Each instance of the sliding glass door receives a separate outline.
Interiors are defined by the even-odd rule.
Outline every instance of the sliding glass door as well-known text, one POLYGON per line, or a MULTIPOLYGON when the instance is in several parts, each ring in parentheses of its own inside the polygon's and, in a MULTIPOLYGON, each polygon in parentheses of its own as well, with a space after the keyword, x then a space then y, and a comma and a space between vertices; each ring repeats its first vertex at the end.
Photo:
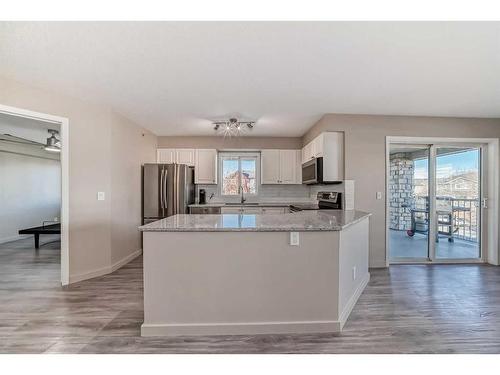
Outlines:
POLYGON ((429 165, 430 146, 426 145, 390 145, 388 192, 390 224, 389 229, 389 245, 391 259, 398 260, 428 260, 429 256, 429 165))
POLYGON ((464 147, 449 145, 433 145, 391 144, 389 152, 388 177, 388 225, 389 257, 392 262, 449 261, 477 260, 481 258, 481 147, 464 147))
POLYGON ((481 190, 480 167, 481 153, 479 148, 441 147, 436 147, 436 199, 437 237, 435 248, 435 258, 440 259, 476 259, 481 257, 480 246, 481 204, 481 190))

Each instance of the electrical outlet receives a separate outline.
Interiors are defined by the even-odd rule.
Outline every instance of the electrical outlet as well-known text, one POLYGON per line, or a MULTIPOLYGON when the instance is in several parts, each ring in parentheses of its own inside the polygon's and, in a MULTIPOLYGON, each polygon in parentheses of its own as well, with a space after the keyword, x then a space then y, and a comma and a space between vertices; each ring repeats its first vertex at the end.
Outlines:
POLYGON ((356 269, 355 265, 352 269, 352 279, 355 280, 356 280, 356 269))
POLYGON ((290 245, 293 246, 299 246, 299 232, 290 232, 290 245))
POLYGON ((382 198, 382 192, 376 192, 376 198, 377 200, 381 200, 382 198))
POLYGON ((105 192, 98 192, 97 195, 97 200, 100 201, 104 201, 105 199, 105 192))

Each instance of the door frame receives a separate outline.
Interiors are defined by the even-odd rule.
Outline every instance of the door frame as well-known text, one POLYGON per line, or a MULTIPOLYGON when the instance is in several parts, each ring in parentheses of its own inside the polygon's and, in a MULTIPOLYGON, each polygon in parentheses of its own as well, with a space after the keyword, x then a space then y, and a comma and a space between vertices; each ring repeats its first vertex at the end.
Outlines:
MULTIPOLYGON (((418 137, 386 136, 386 160, 385 213, 386 217, 385 224, 385 245, 386 267, 391 263, 428 263, 432 264, 449 263, 478 263, 485 262, 495 265, 499 265, 498 231, 499 191, 499 138, 457 138, 435 137, 418 137), (480 173, 481 183, 481 199, 486 191, 488 199, 487 209, 481 209, 481 222, 486 215, 488 226, 481 225, 480 243, 482 244, 481 253, 481 258, 475 259, 437 259, 433 261, 424 261, 410 258, 404 261, 390 262, 389 247, 390 243, 389 239, 390 235, 389 194, 390 147, 392 143, 403 144, 426 144, 440 146, 446 145, 453 146, 481 146, 481 169, 480 173)), ((429 155, 431 161, 429 168, 429 183, 430 205, 434 205, 432 197, 435 193, 433 176, 435 167, 431 162, 436 159, 429 155)), ((435 227, 429 229, 429 239, 435 234, 435 227)), ((433 212, 435 208, 431 206, 429 211, 433 212)), ((431 147, 431 152, 435 151, 435 147, 431 147)))
POLYGON ((61 285, 69 285, 69 259, 70 255, 69 244, 69 119, 62 117, 0 104, 0 113, 17 117, 32 119, 43 122, 57 124, 60 126, 61 148, 60 160, 61 166, 61 274, 61 285))

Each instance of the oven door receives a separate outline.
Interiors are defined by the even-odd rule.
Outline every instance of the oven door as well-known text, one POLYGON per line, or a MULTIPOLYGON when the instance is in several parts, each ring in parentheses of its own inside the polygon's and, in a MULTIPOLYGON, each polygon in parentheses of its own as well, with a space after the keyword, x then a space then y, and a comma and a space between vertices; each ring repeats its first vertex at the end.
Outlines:
POLYGON ((314 184, 319 183, 318 177, 318 160, 319 159, 315 158, 302 164, 302 183, 305 184, 314 184))

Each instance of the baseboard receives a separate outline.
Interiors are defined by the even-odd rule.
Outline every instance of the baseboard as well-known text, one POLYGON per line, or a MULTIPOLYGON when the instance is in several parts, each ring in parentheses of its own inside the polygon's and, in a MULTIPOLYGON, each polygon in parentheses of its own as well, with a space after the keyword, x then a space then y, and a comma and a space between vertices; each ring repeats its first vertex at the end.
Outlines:
POLYGON ((139 249, 111 265, 104 267, 88 272, 80 274, 74 275, 70 275, 69 280, 70 284, 102 276, 113 272, 120 268, 134 259, 138 256, 142 254, 142 249, 139 249))
POLYGON ((134 259, 142 254, 142 249, 139 249, 111 265, 110 270, 110 272, 113 272, 120 268, 134 259))
POLYGON ((17 235, 13 236, 0 238, 0 244, 6 243, 19 240, 24 239, 31 237, 34 237, 31 235, 17 235))
POLYGON ((351 312, 368 283, 370 279, 370 275, 368 272, 364 278, 358 286, 351 297, 348 301, 345 307, 341 313, 339 318, 340 326, 340 330, 342 330, 351 312))
POLYGON ((149 337, 154 336, 194 336, 217 335, 243 335, 266 334, 281 334, 304 333, 327 333, 338 332, 342 329, 340 321, 300 321, 298 322, 273 322, 251 323, 225 323, 203 324, 142 324, 141 329, 141 336, 149 337))

